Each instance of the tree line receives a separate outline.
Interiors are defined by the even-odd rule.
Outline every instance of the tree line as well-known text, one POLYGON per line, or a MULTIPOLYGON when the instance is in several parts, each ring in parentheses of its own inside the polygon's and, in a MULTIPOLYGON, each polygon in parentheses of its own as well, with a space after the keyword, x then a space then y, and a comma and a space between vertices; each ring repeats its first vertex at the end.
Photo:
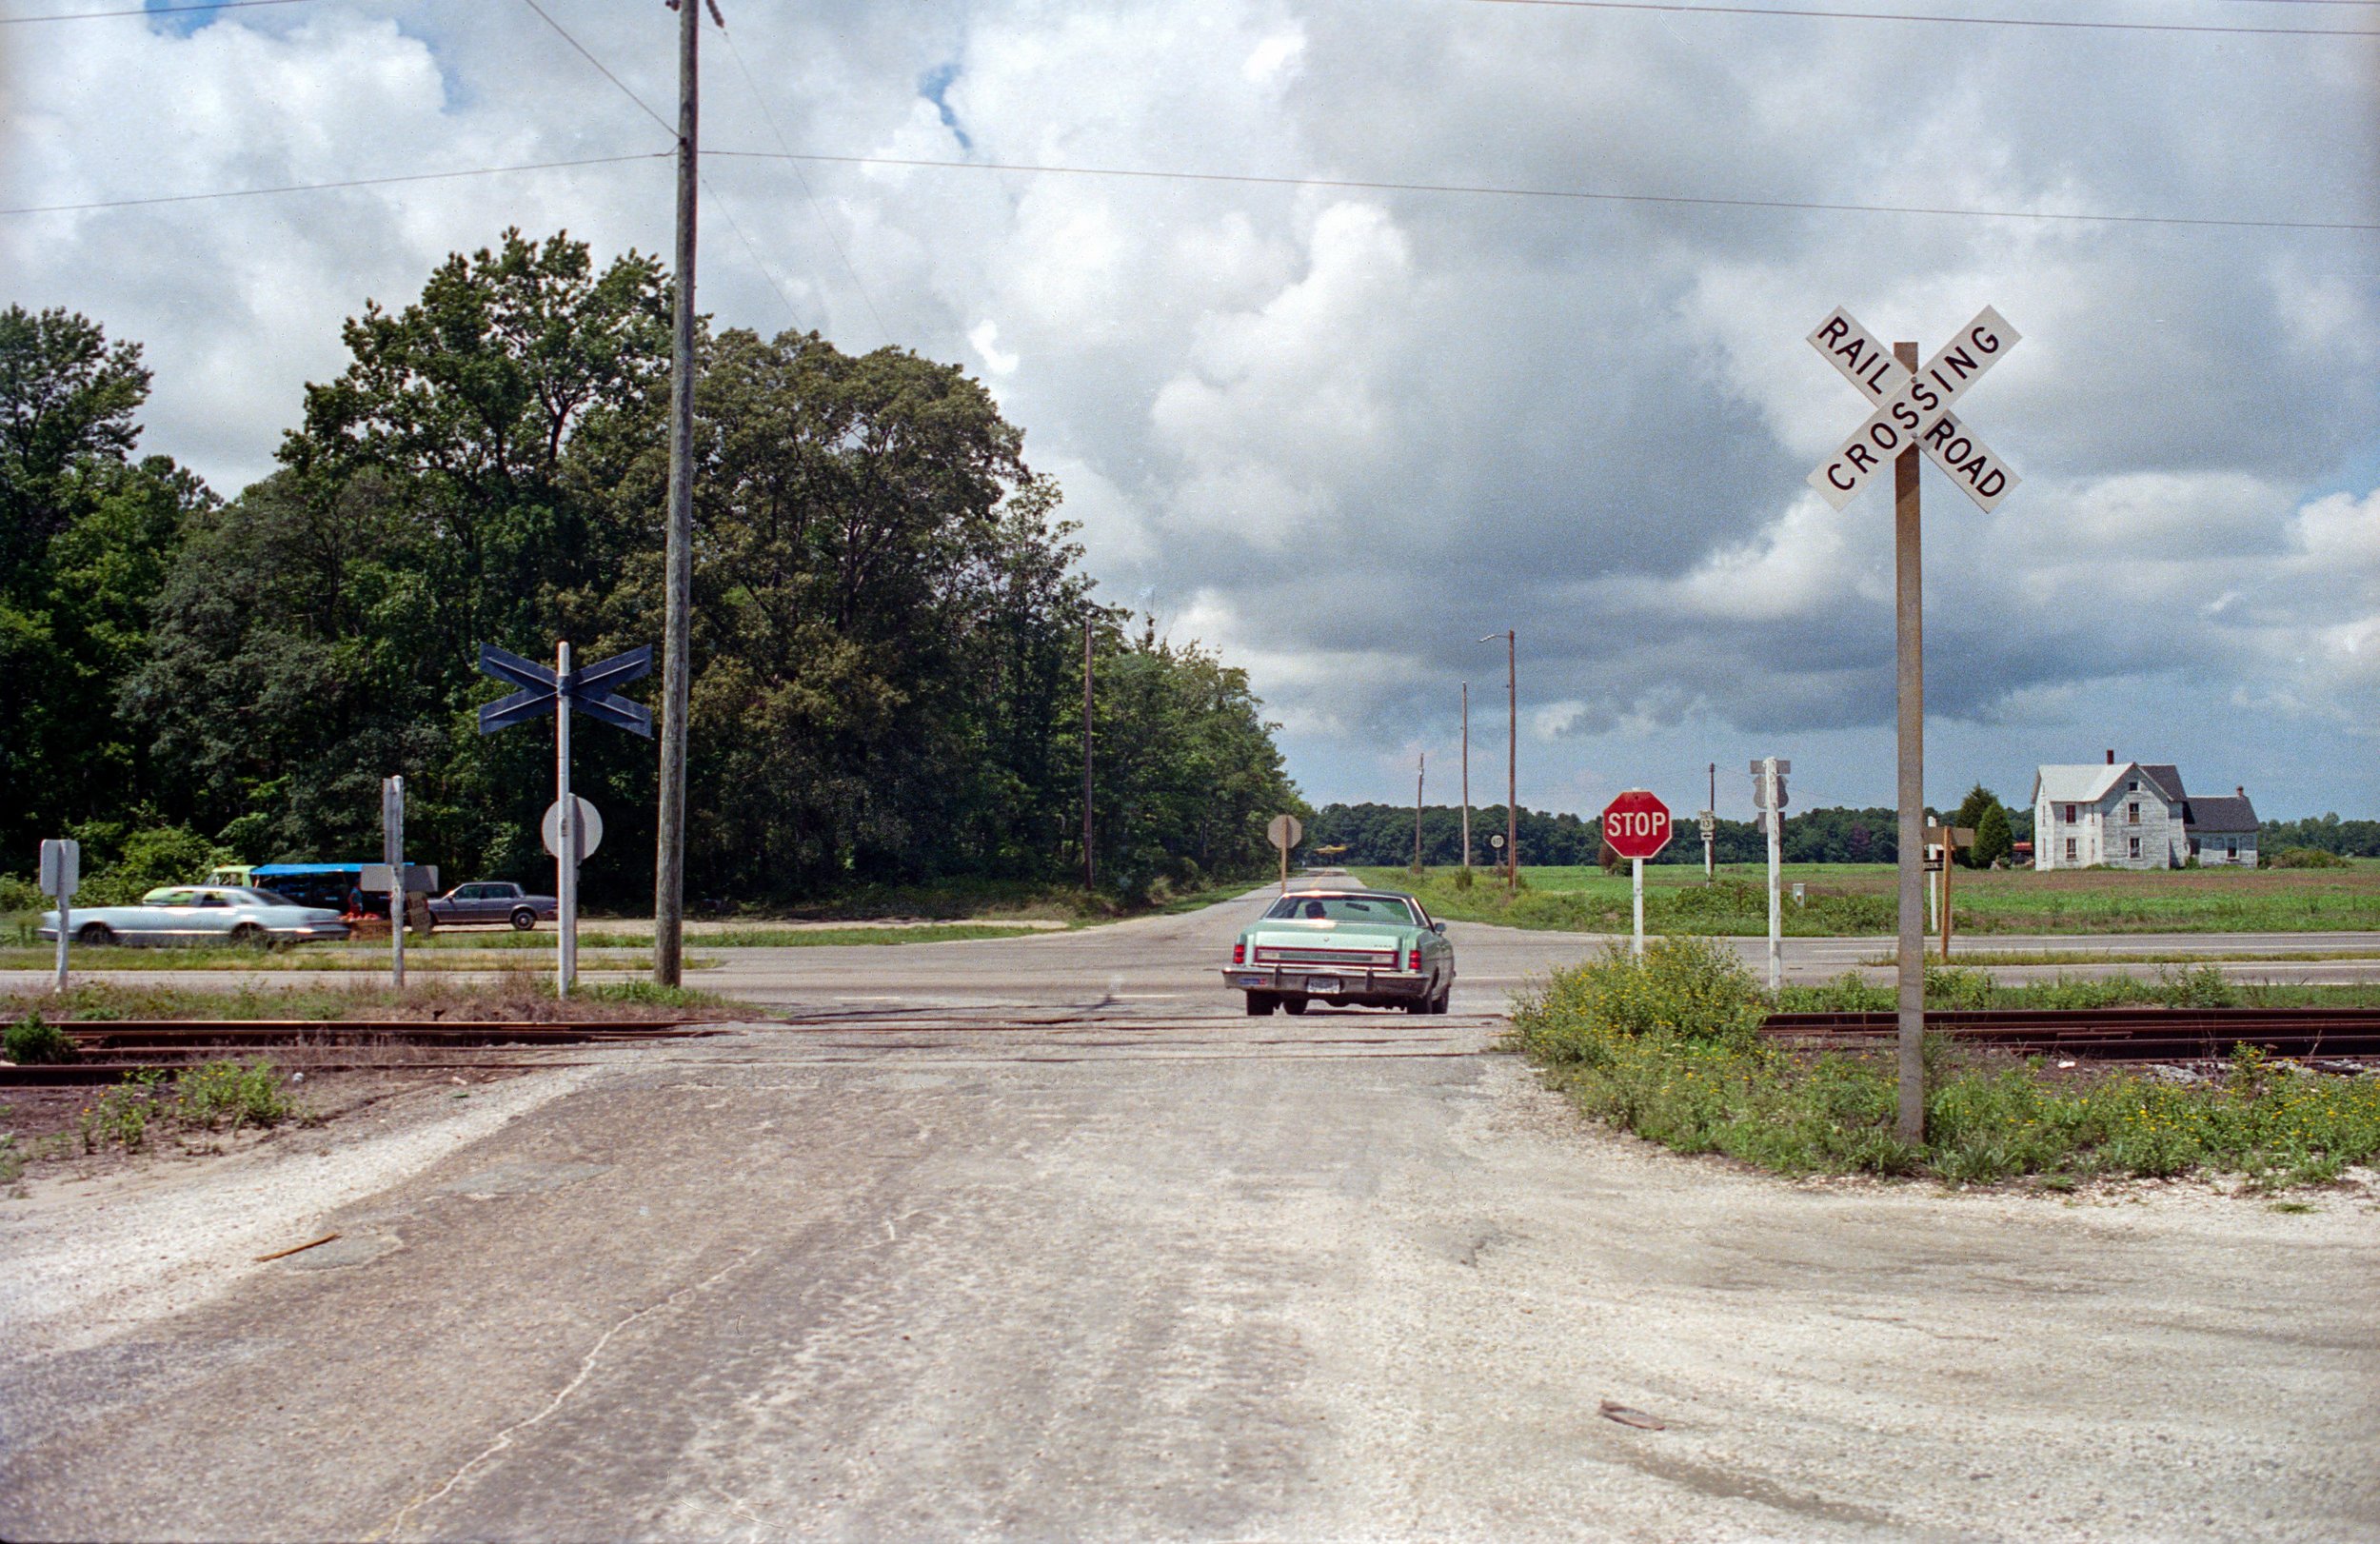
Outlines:
MULTIPOLYGON (((138 347, 78 314, 10 307, 0 326, 0 870, 28 870, 38 838, 78 835, 89 870, 136 852, 200 852, 248 861, 376 858, 381 778, 407 776, 409 850, 454 879, 548 873, 536 827, 553 786, 550 729, 478 735, 474 709, 505 690, 474 668, 482 642, 543 660, 565 638, 583 663, 661 638, 671 291, 657 261, 632 252, 600 266, 585 242, 512 232, 433 271, 416 302, 347 320, 345 370, 307 388, 269 475, 227 500, 166 455, 135 456, 150 378, 138 347)), ((1056 485, 1026 463, 1022 433, 963 370, 892 347, 848 356, 815 333, 715 330, 703 327, 697 374, 687 884, 694 895, 782 902, 857 885, 977 877, 1056 881, 1081 872, 1085 629, 1091 651, 1097 865, 1104 887, 1131 895, 1262 868, 1269 816, 1303 807, 1243 671, 1095 598, 1056 485)), ((594 725, 574 734, 574 785, 601 808, 609 836, 585 873, 589 900, 630 904, 648 895, 657 759, 651 742, 594 725)))

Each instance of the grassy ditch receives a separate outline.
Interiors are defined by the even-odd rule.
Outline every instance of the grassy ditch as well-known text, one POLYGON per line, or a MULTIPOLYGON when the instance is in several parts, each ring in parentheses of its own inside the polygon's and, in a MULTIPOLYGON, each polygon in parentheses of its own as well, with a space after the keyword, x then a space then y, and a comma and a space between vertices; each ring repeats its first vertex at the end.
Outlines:
MULTIPOLYGON (((2172 1177, 2200 1171, 2243 1174, 2264 1186, 2325 1182, 2380 1152, 2380 1079, 2309 1074, 2243 1051, 2214 1079, 2175 1084, 2135 1070, 2073 1068, 1929 1041, 1926 1143, 1911 1148, 1895 1138, 1896 1082, 1891 1052, 1799 1052, 1761 1040, 1755 1030, 1766 1011, 1889 1007, 1889 991, 1850 980, 1769 997, 1729 949, 1697 939, 1655 940, 1640 962, 1619 950, 1561 972, 1516 1003, 1514 1039, 1584 1114, 1684 1153, 1719 1153, 1779 1174, 1923 1175, 1960 1184, 2031 1178, 2053 1189, 2095 1177, 2172 1177)), ((2240 1000, 2215 972, 2189 973, 2131 984, 2134 1000, 2196 1001, 2192 993, 2240 1000)), ((1949 971, 1939 977, 1940 1007, 1988 1006, 2031 988, 1995 988, 1978 974, 1949 971)), ((2087 1002, 2032 997, 2033 1006, 2088 1006, 2087 1002)), ((2053 984, 2104 994, 2110 982, 2053 984)))

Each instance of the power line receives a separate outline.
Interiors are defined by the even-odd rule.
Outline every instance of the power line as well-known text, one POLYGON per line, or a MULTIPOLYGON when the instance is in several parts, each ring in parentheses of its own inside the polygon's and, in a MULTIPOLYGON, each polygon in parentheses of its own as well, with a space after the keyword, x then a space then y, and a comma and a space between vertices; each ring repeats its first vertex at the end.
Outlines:
POLYGON ((701 184, 725 218, 756 267, 783 304, 791 322, 799 328, 803 321, 792 302, 765 263, 730 207, 704 176, 701 184))
POLYGON ((69 212, 371 187, 664 159, 673 152, 657 151, 446 171, 406 174, 295 185, 94 201, 59 205, 0 208, 0 216, 69 212))
POLYGON ((721 31, 739 69, 772 134, 793 167, 812 212, 866 307, 881 335, 888 346, 894 342, 892 331, 886 327, 867 287, 861 278, 796 160, 792 159, 790 148, 733 36, 723 25, 721 31))
POLYGON ((1961 16, 1926 13, 1883 12, 1707 4, 1664 3, 1660 0, 1471 0, 1471 3, 1578 10, 1787 18, 2112 31, 2358 37, 2380 37, 2380 29, 2316 28, 1961 16))
POLYGON ((538 4, 536 0, 523 0, 540 18, 623 93, 675 140, 678 135, 678 129, 626 85, 538 4))
POLYGON ((309 0, 205 0, 205 3, 178 4, 118 10, 23 16, 0 17, 0 25, 18 25, 96 19, 146 16, 305 3, 309 0))
POLYGON ((2380 232, 2380 223, 2140 215, 1721 197, 1304 176, 1281 176, 1138 168, 738 150, 711 150, 712 156, 849 165, 914 168, 1369 191, 1463 194, 1533 199, 1786 210, 2224 228, 2380 232))

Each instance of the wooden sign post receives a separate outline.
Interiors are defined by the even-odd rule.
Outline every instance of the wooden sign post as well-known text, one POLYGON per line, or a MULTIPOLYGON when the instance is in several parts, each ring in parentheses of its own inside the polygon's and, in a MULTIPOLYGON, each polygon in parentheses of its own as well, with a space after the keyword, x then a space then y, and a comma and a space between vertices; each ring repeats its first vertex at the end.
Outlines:
POLYGON ((1951 876, 1955 864, 1955 850, 1973 847, 1977 828, 1928 826, 1925 837, 1932 867, 1931 854, 1939 850, 1939 916, 1940 958, 1946 963, 1950 960, 1953 919, 1951 876))
MULTIPOLYGON (((1921 449, 1987 514, 2017 483, 2017 475, 1950 412, 1958 398, 2019 340, 2019 334, 1988 306, 1922 366, 1915 343, 1896 343, 1889 351, 1840 307, 1806 337, 1874 406, 1871 415, 1807 480, 1834 509, 1842 509, 1890 461, 1894 469, 1894 505, 1898 846, 1898 1086, 1897 1135, 1911 1148, 1924 1141, 1923 1033, 1924 861, 1921 511, 1918 455, 1921 449)), ((1947 952, 1949 908, 1946 896, 1944 945, 1947 952)))

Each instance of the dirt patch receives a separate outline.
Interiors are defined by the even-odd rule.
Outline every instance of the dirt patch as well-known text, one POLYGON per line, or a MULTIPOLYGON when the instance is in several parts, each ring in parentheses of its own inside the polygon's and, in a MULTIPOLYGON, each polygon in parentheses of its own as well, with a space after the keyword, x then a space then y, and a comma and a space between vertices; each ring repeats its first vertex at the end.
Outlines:
POLYGON ((309 1063, 357 1056, 350 1048, 293 1048, 266 1059, 287 1073, 286 1093, 301 1106, 299 1115, 273 1127, 232 1130, 173 1130, 152 1123, 138 1149, 85 1134, 86 1119, 107 1089, 94 1087, 22 1088, 0 1091, 0 1152, 9 1161, 0 1167, 0 1198, 21 1198, 30 1180, 94 1178, 133 1169, 168 1168, 283 1143, 347 1118, 402 1094, 445 1089, 453 1097, 466 1097, 475 1089, 517 1078, 533 1068, 481 1069, 439 1061, 437 1050, 414 1047, 424 1057, 419 1064, 368 1070, 308 1070, 309 1063))

